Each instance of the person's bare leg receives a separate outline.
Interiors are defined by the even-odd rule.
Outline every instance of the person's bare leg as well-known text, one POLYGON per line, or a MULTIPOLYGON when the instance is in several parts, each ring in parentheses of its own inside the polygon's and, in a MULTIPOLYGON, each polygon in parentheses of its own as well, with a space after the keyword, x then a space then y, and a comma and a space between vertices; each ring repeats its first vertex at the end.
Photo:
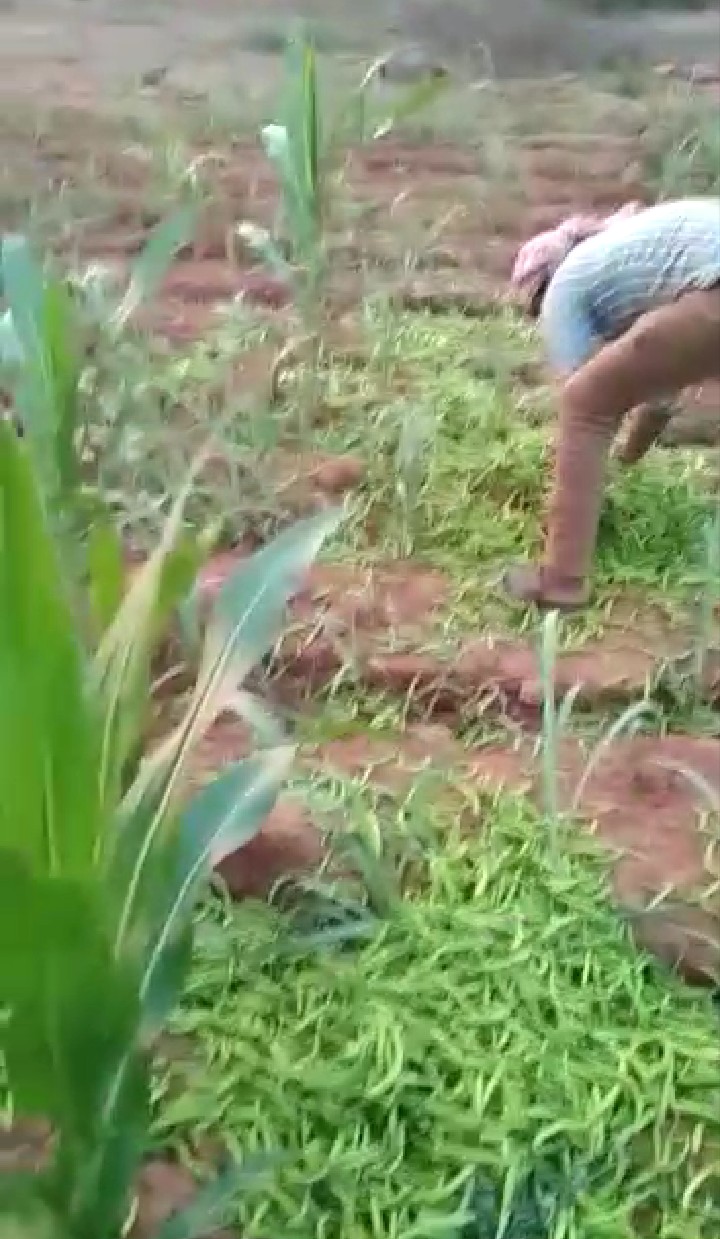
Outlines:
POLYGON ((720 374, 720 288, 688 294, 679 301, 645 315, 620 339, 606 346, 568 380, 562 391, 553 484, 548 507, 548 525, 544 561, 540 566, 528 565, 511 570, 504 579, 507 592, 517 600, 567 610, 583 605, 588 596, 588 579, 595 546, 609 448, 623 418, 631 409, 675 394, 682 389, 720 374))

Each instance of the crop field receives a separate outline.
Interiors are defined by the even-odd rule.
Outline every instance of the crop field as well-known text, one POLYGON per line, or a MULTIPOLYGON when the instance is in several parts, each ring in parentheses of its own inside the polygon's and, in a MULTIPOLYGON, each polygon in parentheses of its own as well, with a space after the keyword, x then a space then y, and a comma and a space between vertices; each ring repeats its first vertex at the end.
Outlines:
MULTIPOLYGON (((567 620, 508 606, 498 585, 504 566, 540 550, 555 409, 536 331, 509 304, 505 284, 519 243, 576 210, 607 211, 630 200, 719 191, 718 85, 620 63, 593 75, 499 81, 491 68, 397 85, 367 71, 361 52, 317 57, 317 92, 266 38, 237 60, 244 87, 210 71, 210 52, 176 75, 160 67, 161 37, 140 64, 121 21, 102 36, 87 22, 82 53, 27 46, 0 81, 0 225, 28 238, 42 264, 71 275, 96 317, 76 342, 82 358, 83 482, 111 513, 128 563, 137 572, 162 542, 170 511, 192 474, 183 521, 204 540, 191 610, 161 635, 144 747, 162 746, 192 699, 201 627, 235 572, 303 522, 329 523, 290 594, 280 637, 252 646, 242 675, 193 750, 184 785, 188 794, 282 738, 295 752, 278 798, 248 842, 221 854, 213 887, 198 899, 193 960, 181 997, 154 1043, 151 1135, 126 1233, 134 1239, 539 1239, 707 1239, 720 1226, 720 1046, 714 993, 720 985, 720 522, 717 505, 720 391, 689 391, 662 444, 632 470, 611 464, 590 607, 567 620), (248 1167, 213 1215, 220 1230, 159 1228, 227 1153, 248 1167), (263 125, 317 138, 323 153, 302 197, 291 193, 263 125), (105 308, 120 295, 110 332, 105 308)), ((32 1163, 47 1134, 14 1102, 10 1069, 6 1129, 0 1128, 0 1175, 32 1163)), ((87 1231, 12 1230, 12 1239, 86 1239, 87 1231)))

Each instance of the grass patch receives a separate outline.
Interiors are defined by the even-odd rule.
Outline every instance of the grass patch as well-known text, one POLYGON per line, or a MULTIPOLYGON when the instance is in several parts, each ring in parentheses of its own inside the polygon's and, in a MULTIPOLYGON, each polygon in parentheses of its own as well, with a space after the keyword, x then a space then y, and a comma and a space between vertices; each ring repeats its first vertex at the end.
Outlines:
MULTIPOLYGON (((274 490, 271 455, 279 444, 298 452, 350 452, 366 460, 367 478, 343 532, 339 555, 367 563, 409 555, 447 571, 455 587, 445 635, 488 627, 525 627, 526 612, 506 606, 495 587, 507 563, 540 552, 554 415, 550 389, 526 384, 540 365, 539 344, 523 322, 500 311, 476 323, 463 318, 409 315, 370 320, 368 364, 361 369, 336 363, 320 377, 329 416, 299 437, 288 433, 288 407, 251 407, 241 388, 228 397, 221 388, 244 352, 263 339, 249 319, 229 320, 182 358, 148 356, 144 344, 133 345, 93 379, 105 417, 104 439, 114 446, 98 455, 104 481, 132 538, 152 543, 168 496, 176 491, 199 444, 212 432, 229 463, 227 470, 201 482, 192 504, 194 520, 221 519, 230 541, 260 527, 270 529, 285 517, 274 490), (142 423, 128 412, 143 407, 142 423)), ((610 465, 595 567, 595 603, 573 626, 573 638, 601 629, 619 591, 642 591, 645 601, 681 612, 695 588, 704 552, 704 528, 716 508, 712 452, 658 450, 630 470, 610 465)))
MULTIPOLYGON (((370 471, 367 489, 373 509, 373 541, 383 555, 411 552, 447 570, 457 582, 462 622, 494 605, 487 592, 508 561, 540 550, 553 421, 552 402, 548 389, 528 388, 523 381, 528 369, 539 364, 539 344, 524 323, 501 311, 477 323, 461 318, 404 316, 379 341, 375 355, 379 366, 399 364, 414 377, 413 392, 394 403, 373 404, 373 371, 348 377, 346 400, 333 427, 324 437, 328 447, 365 453, 370 471)), ((703 548, 703 529, 713 509, 711 460, 701 452, 655 452, 642 464, 626 471, 612 466, 600 533, 596 571, 597 611, 588 613, 587 622, 595 625, 617 585, 641 588, 665 603, 682 604, 703 548)), ((372 556, 373 550, 356 527, 356 549, 372 556)), ((497 609, 494 613, 513 623, 513 614, 497 609)))
POLYGON ((671 198, 686 195, 717 194, 720 187, 720 136, 717 123, 717 101, 713 94, 703 95, 691 82, 674 83, 660 99, 646 138, 645 172, 648 180, 660 198, 671 198))
POLYGON ((329 935, 302 939, 284 913, 250 906, 209 919, 178 1031, 196 1037, 199 1056, 175 1101, 168 1091, 159 1108, 158 1137, 182 1143, 205 1131, 244 1151, 279 1147, 290 1154, 288 1167, 268 1190, 240 1206, 239 1221, 255 1239, 330 1237, 349 1239, 484 1239, 501 1234, 536 1239, 655 1236, 696 1239, 715 1233, 720 1201, 716 1154, 720 1137, 717 1026, 709 1003, 672 984, 633 949, 607 901, 601 865, 575 831, 540 821, 514 799, 476 805, 477 820, 467 836, 417 803, 392 811, 386 799, 377 825, 386 843, 398 832, 414 856, 415 889, 358 943, 332 947, 329 935))

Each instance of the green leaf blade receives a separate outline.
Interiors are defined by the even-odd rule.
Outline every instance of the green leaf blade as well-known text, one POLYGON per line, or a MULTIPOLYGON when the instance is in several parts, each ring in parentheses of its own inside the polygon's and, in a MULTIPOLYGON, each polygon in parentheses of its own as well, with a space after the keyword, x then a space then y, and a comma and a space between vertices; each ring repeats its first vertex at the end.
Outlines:
POLYGON ((133 977, 113 964, 99 886, 35 874, 13 853, 2 849, 0 859, 0 1004, 9 1010, 9 1016, 0 1026, 0 1043, 5 1059, 15 1104, 21 1113, 38 1115, 57 1123, 64 1137, 88 1144, 95 1138, 97 1117, 108 1080, 137 1023, 137 989, 133 977), (97 1021, 98 1009, 103 1011, 102 1022, 97 1021))
POLYGON ((42 505, 26 449, 8 426, 0 426, 0 846, 14 848, 40 870, 81 874, 91 869, 101 821, 96 765, 97 743, 94 713, 84 685, 84 663, 55 548, 45 522, 42 505))
POLYGON ((288 746, 247 759, 231 767, 197 793, 181 817, 177 848, 172 848, 174 860, 162 903, 158 909, 158 926, 141 985, 141 1000, 154 1008, 158 977, 166 977, 165 956, 186 930, 203 883, 207 882, 214 867, 228 855, 242 847, 256 836, 275 803, 278 793, 291 765, 294 750, 288 746))
POLYGON ((206 661, 237 664, 246 670, 271 649, 281 630, 287 604, 297 590, 327 537, 337 528, 342 516, 338 509, 328 509, 291 526, 234 571, 223 584, 215 600, 208 628, 206 661))

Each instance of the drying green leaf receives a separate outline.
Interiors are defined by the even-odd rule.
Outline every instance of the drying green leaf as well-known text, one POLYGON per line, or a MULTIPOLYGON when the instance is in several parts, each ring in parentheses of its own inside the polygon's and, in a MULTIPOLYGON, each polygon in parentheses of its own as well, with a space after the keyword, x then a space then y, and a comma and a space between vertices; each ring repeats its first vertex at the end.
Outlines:
POLYGON ((202 884, 208 880, 212 870, 226 855, 253 839, 274 804, 281 785, 290 768, 294 750, 286 748, 260 754, 234 766, 197 793, 182 816, 178 838, 166 838, 162 829, 162 815, 149 783, 150 797, 139 801, 133 815, 118 836, 112 859, 113 872, 126 894, 120 913, 116 940, 118 952, 139 951, 145 961, 139 994, 146 1018, 154 1024, 168 1003, 158 995, 168 994, 171 977, 181 979, 177 959, 186 955, 185 934, 202 884))
POLYGON ((0 365, 14 367, 22 363, 25 359, 25 354, 14 326, 11 310, 0 315, 0 365))
POLYGON ((385 137, 397 127, 431 106, 448 88, 451 79, 446 75, 438 75, 423 80, 412 86, 398 98, 394 105, 375 126, 371 135, 374 141, 385 137))
POLYGON ((205 669, 218 666, 217 653, 222 646, 223 654, 219 669, 222 674, 229 668, 237 683, 242 681, 252 665, 272 648, 281 631, 287 603, 303 582, 305 575, 325 540, 338 526, 343 514, 338 509, 328 509, 294 524, 237 568, 228 578, 218 593, 209 622, 205 656, 205 669))

